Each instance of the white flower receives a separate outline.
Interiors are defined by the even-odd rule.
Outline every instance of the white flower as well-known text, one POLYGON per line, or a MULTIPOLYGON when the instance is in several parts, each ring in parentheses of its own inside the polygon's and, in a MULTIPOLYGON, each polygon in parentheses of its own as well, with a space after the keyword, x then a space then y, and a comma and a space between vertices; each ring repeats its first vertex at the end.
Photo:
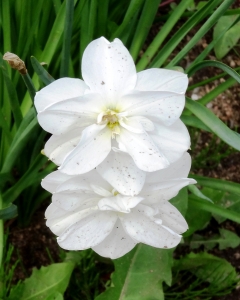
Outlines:
POLYGON ((139 169, 150 172, 165 168, 171 163, 179 159, 190 146, 189 134, 185 126, 179 119, 185 103, 185 93, 188 83, 188 77, 181 72, 161 69, 151 69, 136 73, 134 62, 128 51, 118 38, 111 43, 102 37, 90 43, 84 53, 82 63, 82 74, 84 81, 79 79, 63 78, 55 81, 36 94, 35 105, 38 112, 38 121, 42 127, 53 135, 46 144, 44 151, 46 155, 60 167, 61 171, 68 174, 83 174, 95 168, 107 157, 112 148, 127 152, 132 158, 139 169))
POLYGON ((177 195, 178 191, 186 185, 196 183, 193 179, 186 178, 190 168, 191 161, 190 156, 186 153, 180 160, 172 164, 169 168, 147 174, 146 182, 141 192, 135 196, 120 194, 117 188, 117 182, 114 186, 102 178, 98 172, 94 170, 82 175, 74 176, 64 174, 59 171, 54 172, 47 176, 42 182, 42 186, 53 194, 52 202, 46 211, 47 225, 53 233, 58 236, 57 241, 62 248, 70 250, 80 250, 91 248, 102 256, 114 259, 122 256, 128 252, 138 243, 144 243, 159 248, 171 248, 176 246, 180 242, 181 238, 180 234, 186 231, 188 227, 186 221, 176 208, 167 201, 177 195))

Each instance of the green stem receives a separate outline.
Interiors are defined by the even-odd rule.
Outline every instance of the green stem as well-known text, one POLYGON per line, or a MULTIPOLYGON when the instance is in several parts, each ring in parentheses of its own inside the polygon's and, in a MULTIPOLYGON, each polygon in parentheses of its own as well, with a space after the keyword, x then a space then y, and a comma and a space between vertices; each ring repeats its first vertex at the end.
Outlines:
MULTIPOLYGON (((0 219, 0 271, 2 267, 3 254, 4 242, 4 226, 3 219, 0 219)), ((2 209, 3 205, 1 193, 0 194, 0 209, 2 209)), ((1 281, 0 283, 1 285, 1 281)))

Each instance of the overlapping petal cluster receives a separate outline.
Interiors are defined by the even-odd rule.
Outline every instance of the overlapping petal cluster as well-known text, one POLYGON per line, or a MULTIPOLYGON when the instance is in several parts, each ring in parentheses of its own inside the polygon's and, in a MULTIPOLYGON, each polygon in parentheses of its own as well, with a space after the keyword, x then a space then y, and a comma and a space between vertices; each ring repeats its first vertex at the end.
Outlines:
POLYGON ((38 121, 43 128, 52 134, 44 149, 46 155, 59 166, 59 170, 47 176, 42 183, 43 187, 53 193, 52 203, 46 211, 47 225, 58 237, 58 244, 65 249, 77 250, 92 248, 102 256, 117 258, 128 252, 139 242, 162 248, 170 248, 176 246, 181 238, 180 234, 187 230, 187 225, 183 217, 168 201, 177 194, 181 188, 196 181, 187 178, 192 160, 186 152, 189 148, 190 142, 188 131, 179 118, 185 103, 185 93, 188 83, 187 76, 180 72, 161 69, 150 69, 137 73, 131 56, 120 40, 116 39, 111 43, 102 37, 90 43, 83 54, 82 67, 82 79, 63 78, 55 81, 36 94, 35 105, 38 112, 38 121))

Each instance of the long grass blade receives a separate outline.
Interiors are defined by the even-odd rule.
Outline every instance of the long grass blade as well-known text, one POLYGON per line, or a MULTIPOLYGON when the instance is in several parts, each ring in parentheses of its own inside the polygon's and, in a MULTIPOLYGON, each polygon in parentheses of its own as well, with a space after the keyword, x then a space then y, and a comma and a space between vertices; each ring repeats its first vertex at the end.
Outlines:
POLYGON ((191 39, 188 43, 173 59, 167 66, 167 68, 170 68, 178 64, 194 46, 212 27, 224 13, 228 8, 235 0, 225 0, 216 10, 207 20, 199 30, 191 39))
POLYGON ((193 0, 182 0, 179 5, 175 8, 159 32, 140 59, 136 66, 138 72, 139 71, 144 70, 147 66, 162 44, 176 23, 177 23, 181 16, 187 8, 192 1, 193 0))
POLYGON ((192 16, 176 33, 166 44, 157 55, 150 65, 150 67, 161 67, 162 65, 173 51, 176 47, 191 29, 204 19, 205 16, 207 15, 208 11, 213 9, 219 4, 223 1, 221 0, 214 0, 210 1, 203 7, 192 16))
POLYGON ((159 5, 161 1, 162 0, 154 0, 150 1, 145 1, 141 15, 140 19, 139 19, 137 28, 130 48, 130 52, 135 62, 143 45, 145 41, 150 29, 153 22, 156 14, 158 10, 159 5))
POLYGON ((126 30, 129 24, 137 11, 138 10, 141 8, 144 2, 144 0, 131 0, 129 6, 122 23, 114 33, 112 34, 111 39, 112 40, 117 37, 120 38, 121 38, 122 33, 126 30))
POLYGON ((238 150, 240 150, 240 136, 238 136, 235 132, 230 129, 217 117, 211 111, 201 104, 188 98, 186 100, 186 108, 188 109, 198 118, 208 127, 210 128, 213 133, 214 133, 225 142, 229 145, 238 150))
POLYGON ((65 24, 63 41, 63 45, 61 61, 60 76, 61 77, 67 77, 69 74, 69 67, 71 52, 71 44, 72 30, 73 22, 74 4, 74 0, 66 0, 66 9, 65 24))

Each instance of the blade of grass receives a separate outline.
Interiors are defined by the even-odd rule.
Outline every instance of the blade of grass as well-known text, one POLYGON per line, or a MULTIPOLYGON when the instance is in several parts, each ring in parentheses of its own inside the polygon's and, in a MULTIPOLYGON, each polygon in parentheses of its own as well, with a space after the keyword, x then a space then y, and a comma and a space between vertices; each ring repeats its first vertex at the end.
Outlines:
POLYGON ((213 9, 223 1, 219 0, 213 0, 211 1, 210 1, 203 7, 198 11, 182 26, 166 44, 159 52, 155 58, 150 65, 150 67, 161 67, 162 65, 173 51, 176 47, 191 29, 204 19, 206 16, 208 11, 213 9))
POLYGON ((182 114, 181 119, 184 123, 185 125, 190 126, 203 130, 210 132, 211 132, 210 128, 206 126, 203 122, 196 117, 194 116, 189 116, 183 115, 182 114))
MULTIPOLYGON (((26 128, 19 135, 17 131, 17 133, 14 138, 13 142, 8 152, 2 168, 1 173, 10 172, 16 161, 20 155, 31 135, 34 130, 36 130, 36 127, 39 126, 38 123, 37 118, 34 118, 26 128)), ((21 126, 18 128, 21 129, 21 126)))
POLYGON ((20 26, 18 36, 17 51, 15 52, 19 54, 17 55, 20 55, 22 50, 23 49, 27 39, 28 39, 28 34, 26 34, 30 31, 28 30, 29 16, 31 16, 32 12, 31 11, 31 1, 27 1, 23 4, 25 5, 21 5, 21 15, 19 19, 20 23, 20 26))
POLYGON ((53 0, 54 10, 55 8, 55 14, 57 15, 61 7, 61 0, 53 0))
MULTIPOLYGON (((89 42, 88 31, 88 29, 86 25, 87 24, 89 23, 89 5, 88 1, 86 1, 83 7, 81 22, 80 39, 80 61, 81 61, 83 53, 89 42)), ((80 65, 80 69, 81 71, 81 67, 80 65)))
POLYGON ((107 20, 108 16, 109 0, 99 0, 98 3, 98 26, 97 30, 99 38, 101 36, 106 36, 107 30, 107 20))
MULTIPOLYGON (((223 73, 222 73, 218 75, 212 77, 197 83, 189 86, 188 89, 188 91, 192 90, 200 86, 202 86, 211 82, 217 79, 225 77, 227 75, 229 75, 225 72, 223 73)), ((240 67, 238 67, 233 70, 238 71, 240 70, 240 67)))
POLYGON ((205 95, 200 99, 197 101, 200 103, 204 105, 205 105, 210 102, 214 99, 220 94, 225 91, 236 83, 236 80, 234 78, 230 78, 224 82, 220 84, 215 88, 205 95))
POLYGON ((10 145, 12 141, 12 135, 9 129, 8 124, 7 124, 4 116, 0 108, 0 126, 3 130, 4 134, 5 133, 8 144, 10 147, 10 145))
POLYGON ((140 59, 136 66, 138 72, 139 71, 144 70, 147 66, 160 47, 167 36, 174 26, 178 21, 183 13, 187 8, 192 0, 182 0, 179 5, 175 8, 159 32, 140 59))
MULTIPOLYGON (((48 64, 50 63, 53 56, 57 48, 59 42, 62 36, 64 28, 65 4, 65 2, 63 2, 60 9, 52 28, 46 44, 42 53, 40 60, 45 62, 48 64)), ((25 115, 31 106, 32 102, 28 94, 26 94, 22 103, 21 108, 22 114, 25 115)), ((36 74, 34 74, 32 81, 37 91, 39 87, 39 85, 38 78, 36 74)))
POLYGON ((66 0, 66 9, 65 24, 63 41, 61 61, 60 73, 60 77, 67 77, 69 74, 69 65, 71 53, 71 46, 72 28, 73 22, 74 4, 74 0, 66 0))
POLYGON ((3 202, 5 206, 12 202, 16 200, 23 190, 28 187, 35 183, 36 183, 36 177, 38 181, 39 179, 39 175, 42 176, 41 173, 37 174, 39 170, 47 161, 47 157, 44 156, 40 154, 36 157, 34 161, 24 175, 10 188, 3 194, 3 202))
POLYGON ((141 15, 133 38, 131 46, 129 50, 134 60, 135 62, 143 45, 146 39, 156 14, 158 10, 159 5, 161 1, 162 0, 153 0, 151 1, 145 1, 141 15))
POLYGON ((3 62, 1 54, 0 56, 1 70, 4 77, 5 82, 6 86, 8 92, 11 110, 13 114, 14 120, 17 127, 17 129, 20 125, 22 120, 22 114, 20 109, 19 102, 16 90, 10 78, 6 67, 6 63, 3 62))
POLYGON ((224 13, 227 9, 235 0, 225 0, 214 12, 207 20, 199 30, 191 39, 187 44, 173 59, 167 66, 167 68, 170 68, 178 64, 186 55, 197 43, 212 27, 224 13))
POLYGON ((96 0, 91 0, 90 4, 89 17, 88 30, 88 34, 89 42, 93 40, 97 16, 97 5, 98 1, 96 0))
POLYGON ((213 133, 214 133, 225 142, 229 145, 238 150, 240 150, 240 138, 235 132, 230 129, 217 117, 208 109, 204 106, 198 102, 194 101, 189 98, 186 98, 186 108, 190 111, 206 125, 206 126, 210 128, 213 133))
POLYGON ((196 180, 199 185, 207 187, 214 189, 223 191, 235 194, 240 196, 240 184, 233 182, 219 179, 211 178, 203 176, 192 174, 190 174, 190 178, 192 178, 196 180))
POLYGON ((45 85, 47 85, 54 81, 55 80, 46 70, 38 61, 35 57, 32 56, 31 58, 31 62, 35 72, 36 72, 38 76, 45 85))
POLYGON ((203 210, 223 217, 238 223, 240 223, 240 214, 234 211, 227 210, 226 208, 223 208, 209 202, 203 200, 197 199, 199 198, 192 196, 194 195, 190 195, 189 198, 189 200, 192 206, 193 206, 197 209, 203 210))
POLYGON ((217 38, 212 40, 208 45, 196 58, 186 70, 186 73, 188 73, 189 69, 196 64, 204 60, 206 57, 214 47, 217 42, 221 39, 228 30, 232 28, 235 24, 239 22, 240 18, 240 15, 229 27, 225 28, 225 29, 217 38))
POLYGON ((218 61, 212 61, 208 60, 199 63, 193 66, 189 69, 188 75, 189 77, 196 73, 196 71, 197 71, 203 68, 208 67, 214 67, 222 69, 222 70, 228 74, 233 78, 239 83, 240 83, 240 76, 235 70, 223 63, 218 61))
POLYGON ((122 23, 118 28, 112 35, 110 39, 111 40, 112 40, 117 37, 119 38, 124 31, 128 29, 127 28, 131 20, 134 16, 137 11, 137 10, 141 8, 144 2, 144 0, 131 0, 130 4, 129 5, 128 9, 125 15, 122 23))

